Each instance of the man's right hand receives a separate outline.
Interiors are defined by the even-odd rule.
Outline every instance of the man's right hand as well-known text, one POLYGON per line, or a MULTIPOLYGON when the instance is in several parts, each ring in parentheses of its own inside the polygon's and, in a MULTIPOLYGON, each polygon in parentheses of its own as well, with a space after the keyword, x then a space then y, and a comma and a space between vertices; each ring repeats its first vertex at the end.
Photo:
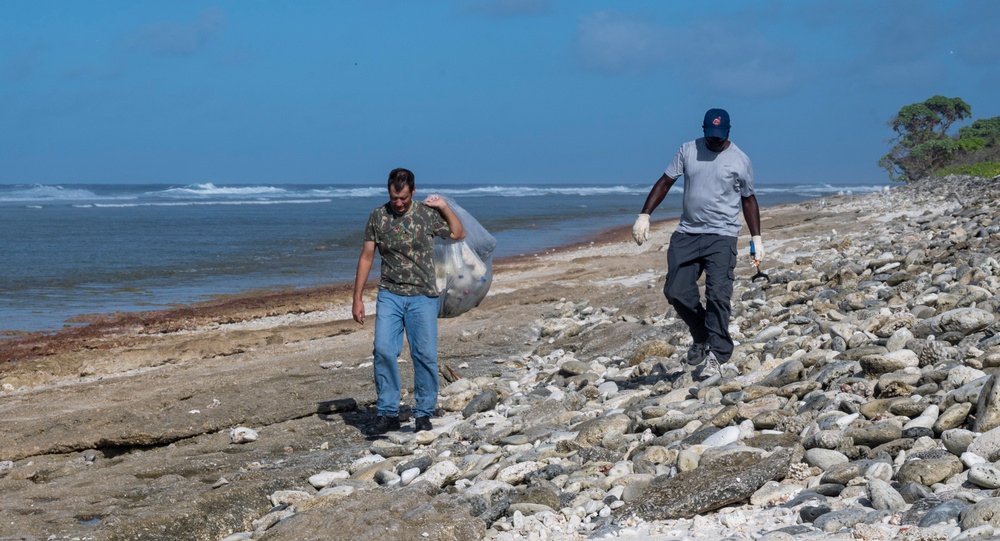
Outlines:
POLYGON ((632 230, 632 235, 637 244, 641 245, 650 238, 649 227, 649 214, 642 213, 638 215, 632 230))
POLYGON ((764 255, 764 246, 760 235, 756 235, 751 237, 751 255, 753 260, 753 264, 759 267, 764 255))

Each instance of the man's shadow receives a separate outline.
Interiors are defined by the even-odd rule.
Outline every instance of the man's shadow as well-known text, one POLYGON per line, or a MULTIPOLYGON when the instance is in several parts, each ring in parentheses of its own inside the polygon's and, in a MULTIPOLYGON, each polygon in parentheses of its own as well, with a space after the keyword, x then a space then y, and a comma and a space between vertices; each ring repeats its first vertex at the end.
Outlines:
MULTIPOLYGON (((318 402, 317 407, 317 414, 321 420, 331 422, 336 415, 347 425, 356 428, 368 440, 372 441, 385 438, 386 434, 372 434, 377 415, 377 409, 372 405, 359 405, 355 398, 345 398, 318 402)), ((407 405, 400 405, 399 414, 400 422, 405 425, 412 418, 412 408, 407 405)), ((403 426, 398 432, 412 431, 413 427, 403 426)))

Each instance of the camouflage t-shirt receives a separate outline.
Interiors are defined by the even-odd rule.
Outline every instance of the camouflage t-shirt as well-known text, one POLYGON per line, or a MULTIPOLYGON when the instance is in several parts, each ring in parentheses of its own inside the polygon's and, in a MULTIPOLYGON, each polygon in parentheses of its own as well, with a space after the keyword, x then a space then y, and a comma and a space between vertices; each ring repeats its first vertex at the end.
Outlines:
POLYGON ((419 295, 438 296, 434 259, 434 236, 449 237, 451 230, 440 212, 417 201, 413 201, 410 209, 403 215, 394 214, 389 203, 372 210, 365 231, 365 241, 375 241, 381 257, 381 277, 379 288, 387 290, 398 295, 411 296, 419 295))

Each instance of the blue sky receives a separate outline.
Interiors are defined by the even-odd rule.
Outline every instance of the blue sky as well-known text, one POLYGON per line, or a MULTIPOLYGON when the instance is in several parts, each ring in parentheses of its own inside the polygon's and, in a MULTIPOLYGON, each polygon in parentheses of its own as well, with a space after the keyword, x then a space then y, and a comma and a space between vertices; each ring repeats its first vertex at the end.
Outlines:
POLYGON ((0 35, 0 184, 132 183, 381 184, 392 167, 412 168, 419 183, 653 183, 683 142, 701 136, 701 119, 707 108, 726 107, 732 116, 732 139, 752 158, 758 183, 886 183, 887 175, 875 165, 893 134, 885 124, 900 107, 940 94, 969 102, 975 119, 1000 115, 1000 31, 1000 2, 989 0, 951 1, 763 1, 725 2, 546 0, 336 1, 4 1, 0 35))

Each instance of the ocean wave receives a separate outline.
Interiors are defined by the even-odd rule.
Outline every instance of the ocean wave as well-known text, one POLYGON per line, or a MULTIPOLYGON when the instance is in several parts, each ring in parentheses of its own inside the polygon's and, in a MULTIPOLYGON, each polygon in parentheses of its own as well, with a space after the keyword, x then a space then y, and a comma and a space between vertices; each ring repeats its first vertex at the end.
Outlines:
POLYGON ((849 195, 873 193, 883 191, 889 187, 885 185, 834 185, 826 183, 818 184, 778 185, 763 185, 755 186, 755 192, 765 194, 776 194, 783 193, 792 194, 803 197, 818 197, 834 195, 849 195))
POLYGON ((287 189, 270 186, 217 186, 212 183, 206 183, 204 184, 195 184, 182 187, 170 188, 162 191, 146 193, 150 196, 178 196, 185 197, 194 196, 201 197, 224 196, 239 196, 243 197, 256 195, 263 196, 269 196, 284 195, 288 193, 287 189))
MULTIPOLYGON (((649 192, 647 187, 611 186, 530 186, 516 185, 506 186, 500 185, 460 187, 441 185, 417 185, 417 191, 419 195, 428 195, 433 193, 455 197, 478 197, 482 196, 499 197, 540 197, 552 195, 577 195, 584 196, 615 195, 644 195, 649 192)), ((333 197, 348 198, 379 197, 387 196, 387 187, 353 187, 349 188, 333 187, 315 190, 315 193, 333 197)))
POLYGON ((649 192, 649 187, 639 186, 624 186, 620 185, 608 186, 519 186, 515 185, 507 186, 494 185, 489 186, 462 188, 438 187, 431 190, 442 195, 471 197, 480 196, 509 197, 537 197, 555 195, 599 196, 604 195, 644 195, 649 192))
MULTIPOLYGON (((331 203, 333 199, 313 199, 303 200, 283 199, 281 200, 239 200, 217 201, 188 201, 166 202, 124 203, 97 203, 86 206, 96 208, 123 208, 146 207, 167 207, 190 206, 233 205, 271 205, 331 203)), ((82 208, 84 206, 78 205, 74 205, 82 208)))
POLYGON ((344 187, 342 188, 328 187, 326 188, 319 188, 308 190, 314 195, 323 197, 352 198, 379 197, 387 194, 387 187, 344 187))
POLYGON ((6 187, 0 186, 0 202, 56 201, 61 200, 83 200, 92 199, 97 196, 91 191, 83 189, 68 189, 58 185, 15 185, 6 187))

